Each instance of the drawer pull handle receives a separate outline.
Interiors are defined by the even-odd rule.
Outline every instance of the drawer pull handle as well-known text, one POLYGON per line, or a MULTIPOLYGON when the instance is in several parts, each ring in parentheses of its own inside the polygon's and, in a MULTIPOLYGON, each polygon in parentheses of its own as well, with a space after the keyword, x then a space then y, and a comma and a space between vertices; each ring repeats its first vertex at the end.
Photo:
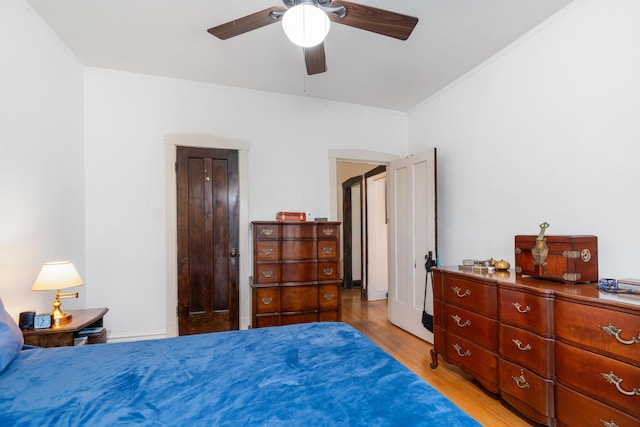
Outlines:
POLYGON ((453 287, 451 288, 458 297, 463 298, 467 296, 471 295, 471 292, 468 288, 464 293, 460 293, 461 289, 458 287, 453 287))
POLYGON ((272 277, 273 273, 273 271, 271 270, 267 271, 263 271, 262 273, 265 278, 269 278, 272 277))
POLYGON ((518 303, 513 303, 512 305, 514 306, 519 313, 523 313, 523 314, 531 311, 531 307, 527 305, 524 309, 520 308, 523 307, 518 303))
POLYGON ((523 370, 521 368, 521 375, 518 377, 512 376, 512 378, 515 382, 518 387, 522 389, 526 389, 530 388, 530 385, 526 380, 524 376, 523 370))
POLYGON ((529 344, 523 347, 521 341, 517 339, 512 339, 512 342, 516 345, 519 350, 523 351, 527 351, 532 349, 531 345, 529 344))
POLYGON ((606 381, 611 384, 614 384, 618 391, 623 394, 628 396, 632 396, 636 395, 640 396, 640 388, 635 388, 631 391, 627 391, 622 388, 620 384, 623 382, 623 378, 617 377, 612 370, 609 374, 601 373, 601 374, 606 381))
POLYGON ((261 231, 263 235, 268 236, 272 235, 273 231, 273 229, 262 229, 261 231))
POLYGON ((261 300, 263 304, 268 305, 273 301, 273 298, 271 297, 263 297, 261 300))
POLYGON ((333 235, 334 231, 333 229, 329 228, 325 229, 323 229, 323 234, 327 236, 329 236, 333 235))
POLYGON ((453 346, 457 353, 460 357, 470 357, 472 354, 470 350, 466 350, 463 354, 462 351, 462 349, 460 345, 456 344, 453 345, 453 346))
POLYGON ((613 420, 609 422, 605 421, 601 419, 600 418, 600 422, 604 425, 602 426, 609 427, 619 427, 613 420))
POLYGON ((620 337, 620 333, 622 332, 622 329, 616 327, 610 323, 608 326, 603 326, 599 325, 599 328, 607 334, 615 337, 617 341, 621 343, 626 345, 630 345, 640 343, 640 333, 637 337, 633 337, 629 340, 625 340, 620 337))
POLYGON ((329 267, 325 267, 323 270, 324 274, 328 276, 331 276, 333 273, 333 268, 329 267))
POLYGON ((335 295, 330 293, 328 294, 324 294, 324 298, 329 301, 333 300, 335 296, 335 295))
POLYGON ((268 255, 272 254, 273 250, 272 248, 263 248, 262 251, 264 255, 268 255))
POLYGON ((323 247, 323 252, 326 254, 331 254, 333 252, 333 248, 329 246, 327 247, 323 247))
POLYGON ((471 322, 470 320, 466 320, 463 324, 461 321, 462 319, 457 315, 453 315, 450 317, 452 317, 458 326, 462 328, 464 327, 471 326, 471 322))

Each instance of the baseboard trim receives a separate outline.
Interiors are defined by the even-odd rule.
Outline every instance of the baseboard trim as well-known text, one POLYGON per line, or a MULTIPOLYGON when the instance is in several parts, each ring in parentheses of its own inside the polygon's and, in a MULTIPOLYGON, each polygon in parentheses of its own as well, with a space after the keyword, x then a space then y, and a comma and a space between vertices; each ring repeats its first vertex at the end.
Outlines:
POLYGON ((367 296, 367 300, 371 301, 378 300, 383 300, 388 298, 386 290, 377 291, 373 291, 373 292, 369 290, 367 296))
POLYGON ((108 333, 107 342, 110 343, 114 343, 145 340, 158 339, 168 338, 165 330, 153 330, 151 331, 136 331, 125 333, 118 333, 116 334, 108 333))

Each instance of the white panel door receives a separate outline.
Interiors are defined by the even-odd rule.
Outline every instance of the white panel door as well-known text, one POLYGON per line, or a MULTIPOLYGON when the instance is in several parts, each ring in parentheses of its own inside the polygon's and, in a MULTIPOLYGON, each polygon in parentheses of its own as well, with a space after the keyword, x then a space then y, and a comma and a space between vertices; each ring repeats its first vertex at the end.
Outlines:
MULTIPOLYGON (((391 163, 388 171, 387 180, 389 191, 389 222, 388 226, 389 260, 389 283, 388 318, 392 323, 429 342, 433 342, 433 334, 421 324, 426 271, 425 266, 425 257, 430 250, 436 257, 436 197, 435 176, 436 150, 432 149, 391 163)), ((427 311, 433 314, 433 302, 431 284, 427 296, 427 311)))
POLYGON ((386 200, 386 172, 366 179, 366 221, 367 227, 366 246, 366 264, 367 268, 366 281, 367 297, 368 301, 387 299, 388 293, 388 243, 386 200))

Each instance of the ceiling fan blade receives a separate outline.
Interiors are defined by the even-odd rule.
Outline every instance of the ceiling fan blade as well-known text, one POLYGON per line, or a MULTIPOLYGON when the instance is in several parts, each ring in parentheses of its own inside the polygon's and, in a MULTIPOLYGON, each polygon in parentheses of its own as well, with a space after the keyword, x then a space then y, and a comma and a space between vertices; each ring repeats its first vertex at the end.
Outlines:
POLYGON ((402 40, 407 40, 413 30, 418 22, 418 18, 389 11, 359 4, 343 1, 336 0, 331 2, 329 6, 331 8, 343 6, 347 8, 347 15, 342 19, 331 13, 328 14, 331 21, 402 40))
POLYGON ((306 66, 308 75, 312 75, 327 72, 326 62, 326 58, 325 54, 324 43, 320 43, 319 45, 307 48, 304 48, 304 53, 306 66))
POLYGON ((281 15, 274 19, 271 15, 272 12, 283 12, 288 9, 284 7, 272 7, 252 14, 209 29, 207 31, 220 39, 225 40, 271 24, 280 21, 281 15))

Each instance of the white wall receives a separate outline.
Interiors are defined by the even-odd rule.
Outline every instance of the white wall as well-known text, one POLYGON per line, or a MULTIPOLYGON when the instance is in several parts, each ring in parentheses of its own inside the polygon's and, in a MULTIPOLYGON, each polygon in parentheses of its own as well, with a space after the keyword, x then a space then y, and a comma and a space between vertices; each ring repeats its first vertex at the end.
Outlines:
POLYGON ((420 106, 409 117, 409 152, 418 152, 429 146, 438 146, 438 197, 439 245, 441 264, 456 265, 464 258, 505 258, 513 264, 514 234, 538 234, 540 222, 550 222, 549 234, 593 234, 599 237, 599 264, 601 277, 640 277, 637 245, 640 235, 637 219, 640 208, 637 186, 640 181, 640 48, 640 3, 636 0, 587 0, 577 2, 494 58, 420 106))
MULTIPOLYGON (((285 210, 311 210, 314 216, 330 217, 329 149, 361 149, 401 155, 407 151, 407 116, 396 112, 308 99, 100 69, 88 69, 85 76, 86 176, 87 279, 94 287, 87 305, 110 307, 108 326, 114 336, 158 334, 165 328, 165 283, 166 279, 165 234, 165 189, 164 136, 168 134, 198 134, 245 142, 248 146, 249 192, 249 220, 275 220, 275 212, 285 210)), ((247 284, 249 271, 242 271, 243 282, 247 284)), ((241 224, 241 232, 248 233, 249 227, 241 224)), ((248 307, 248 301, 241 301, 241 307, 248 307)))
MULTIPOLYGON (((0 223, 0 295, 9 312, 17 318, 18 312, 31 309, 46 313, 51 310, 54 291, 31 292, 31 287, 44 261, 72 260, 83 277, 85 269, 84 223, 83 85, 83 67, 23 0, 1 0, 0 5, 0 223)), ((63 308, 81 308, 92 288, 85 286, 74 290, 80 291, 80 300, 64 299, 63 308)))

